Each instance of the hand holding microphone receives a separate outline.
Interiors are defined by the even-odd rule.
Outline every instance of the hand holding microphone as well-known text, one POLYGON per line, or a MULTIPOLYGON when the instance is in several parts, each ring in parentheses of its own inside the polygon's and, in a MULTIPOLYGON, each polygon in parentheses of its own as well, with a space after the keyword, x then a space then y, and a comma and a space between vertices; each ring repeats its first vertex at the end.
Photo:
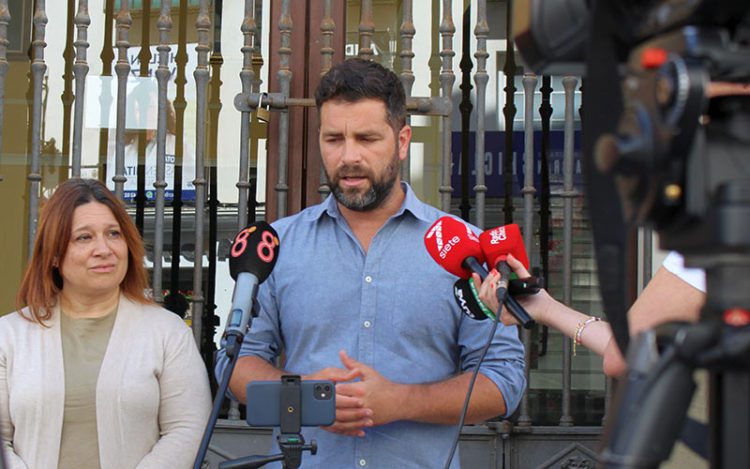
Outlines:
MULTIPOLYGON (((474 319, 481 320, 490 317, 495 318, 495 312, 500 308, 487 309, 478 299, 478 287, 481 282, 470 279, 474 273, 478 278, 483 280, 488 274, 483 264, 485 257, 479 238, 465 223, 452 217, 444 216, 437 220, 428 230, 423 239, 428 252, 435 261, 449 272, 459 277, 454 286, 454 296, 459 306, 465 314, 474 319)), ((509 311, 517 317, 519 322, 528 329, 534 324, 533 320, 518 302, 511 297, 504 302, 509 311)))
MULTIPOLYGON (((530 317, 533 325, 534 321, 547 324, 545 317, 547 309, 552 300, 548 293, 540 285, 524 288, 525 279, 533 279, 522 263, 510 253, 505 260, 511 269, 519 278, 510 280, 505 305, 508 311, 502 311, 500 318, 504 325, 520 325, 524 324, 513 311, 510 303, 516 303, 522 311, 530 317), (519 295, 523 295, 519 303, 514 296, 515 291, 519 291, 519 295), (533 312, 533 317, 529 312, 533 312)), ((497 287, 502 275, 494 268, 478 288, 478 299, 489 308, 495 310, 499 309, 497 287)), ((481 280, 474 278, 475 283, 481 280)))

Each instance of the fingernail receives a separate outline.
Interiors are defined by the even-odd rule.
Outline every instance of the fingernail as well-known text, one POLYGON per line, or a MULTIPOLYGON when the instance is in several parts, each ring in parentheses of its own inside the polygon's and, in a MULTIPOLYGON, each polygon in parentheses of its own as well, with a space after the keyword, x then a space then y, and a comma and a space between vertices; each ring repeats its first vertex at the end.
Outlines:
POLYGON ((498 273, 498 272, 494 267, 490 272, 491 275, 497 275, 498 273))

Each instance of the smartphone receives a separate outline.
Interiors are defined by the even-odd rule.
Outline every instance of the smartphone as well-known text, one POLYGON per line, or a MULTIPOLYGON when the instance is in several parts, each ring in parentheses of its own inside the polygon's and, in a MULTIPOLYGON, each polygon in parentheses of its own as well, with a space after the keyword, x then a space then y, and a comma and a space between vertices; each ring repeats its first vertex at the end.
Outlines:
MULTIPOLYGON (((317 380, 304 380, 300 382, 301 398, 301 426, 326 426, 334 423, 336 410, 335 399, 335 389, 333 381, 317 380)), ((246 420, 249 426, 280 427, 280 399, 281 381, 253 381, 248 383, 247 388, 246 420)))

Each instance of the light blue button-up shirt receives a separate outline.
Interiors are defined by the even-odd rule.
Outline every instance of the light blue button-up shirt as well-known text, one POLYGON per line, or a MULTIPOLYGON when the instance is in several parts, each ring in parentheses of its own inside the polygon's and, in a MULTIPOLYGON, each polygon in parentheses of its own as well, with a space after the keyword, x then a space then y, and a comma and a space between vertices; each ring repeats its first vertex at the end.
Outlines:
MULTIPOLYGON (((286 358, 284 369, 294 374, 305 375, 330 367, 342 367, 337 351, 344 349, 352 357, 370 366, 392 381, 409 384, 441 381, 474 368, 491 329, 490 321, 475 321, 462 314, 453 298, 452 287, 456 278, 441 267, 430 257, 423 243, 423 236, 432 223, 445 213, 418 200, 407 183, 401 183, 406 195, 403 206, 375 235, 366 254, 352 232, 332 196, 322 203, 272 224, 280 235, 280 252, 273 274, 260 286, 259 301, 262 307, 242 345, 241 354, 258 356, 273 363, 283 349, 286 358)), ((440 425, 408 421, 399 421, 368 429, 364 438, 337 435, 317 428, 302 428, 305 440, 317 439, 318 453, 314 456, 304 452, 303 467, 338 468, 442 468, 456 430, 454 425, 440 425)), ((525 387, 523 350, 515 328, 500 324, 480 371, 497 385, 505 400, 509 415, 517 407, 525 387)), ((218 377, 228 363, 223 350, 219 354, 216 370, 218 377)), ((451 467, 459 467, 457 454, 451 467)))

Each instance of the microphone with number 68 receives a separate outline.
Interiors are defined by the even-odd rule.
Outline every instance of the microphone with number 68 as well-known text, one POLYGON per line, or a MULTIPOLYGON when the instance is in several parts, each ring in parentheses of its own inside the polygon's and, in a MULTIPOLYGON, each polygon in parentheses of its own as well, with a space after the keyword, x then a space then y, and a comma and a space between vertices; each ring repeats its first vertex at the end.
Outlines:
POLYGON ((235 237, 231 246, 229 262, 230 274, 236 283, 233 294, 231 309, 225 330, 227 355, 231 357, 237 347, 242 341, 246 332, 250 325, 259 284, 267 279, 274 267, 278 257, 279 249, 279 239, 275 230, 267 222, 256 222, 241 230, 235 237))

